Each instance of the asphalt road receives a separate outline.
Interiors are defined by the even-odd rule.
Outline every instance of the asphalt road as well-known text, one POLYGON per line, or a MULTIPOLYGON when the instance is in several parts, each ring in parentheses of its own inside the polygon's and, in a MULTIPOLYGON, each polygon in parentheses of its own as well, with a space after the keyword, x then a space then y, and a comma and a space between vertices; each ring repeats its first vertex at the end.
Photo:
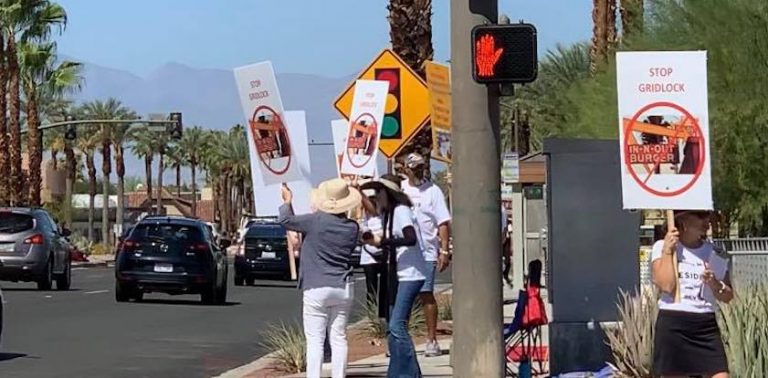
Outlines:
MULTIPOLYGON (((199 304, 199 295, 170 296, 163 294, 146 294, 144 303, 117 303, 114 298, 114 278, 112 268, 80 268, 73 272, 73 290, 66 292, 51 291, 39 292, 32 283, 0 283, 6 301, 0 363, 0 377, 165 377, 209 377, 250 362, 266 353, 260 345, 260 336, 267 326, 279 321, 296 322, 300 320, 300 295, 294 283, 277 281, 257 281, 256 287, 234 287, 229 278, 228 306, 204 306, 199 304)), ((356 295, 362 299, 365 289, 362 274, 357 274, 356 295)))

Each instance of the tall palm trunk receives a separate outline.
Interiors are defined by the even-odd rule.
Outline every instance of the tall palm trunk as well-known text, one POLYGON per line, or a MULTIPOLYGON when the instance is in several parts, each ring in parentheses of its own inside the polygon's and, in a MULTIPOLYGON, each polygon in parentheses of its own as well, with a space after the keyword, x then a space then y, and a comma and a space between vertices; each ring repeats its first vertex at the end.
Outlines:
POLYGON ((110 240, 110 230, 109 203, 110 176, 111 174, 111 144, 108 138, 105 138, 102 142, 102 171, 103 175, 102 190, 103 197, 102 212, 102 243, 106 243, 109 244, 110 240))
POLYGON ((176 179, 177 197, 181 198, 181 165, 177 164, 175 165, 176 179))
POLYGON ((41 175, 43 151, 42 150, 42 134, 39 129, 39 116, 37 110, 37 97, 36 90, 33 84, 29 83, 26 87, 27 105, 27 116, 28 138, 27 142, 29 158, 29 191, 27 200, 29 205, 35 207, 40 206, 41 202, 42 180, 41 175))
POLYGON ((7 57, 8 61, 9 83, 9 93, 10 109, 9 113, 10 141, 10 176, 9 189, 12 205, 19 205, 24 198, 23 191, 24 184, 23 180, 21 148, 20 119, 20 107, 21 103, 20 94, 20 76, 18 60, 16 48, 15 35, 8 35, 8 46, 7 57))
POLYGON ((597 72, 598 68, 606 62, 610 49, 612 49, 616 42, 616 0, 593 0, 593 32, 592 43, 590 52, 591 62, 590 68, 593 74, 597 72))
POLYGON ((66 142, 66 146, 64 150, 66 161, 66 164, 65 203, 64 207, 65 217, 65 224, 68 229, 72 229, 72 220, 73 216, 72 211, 72 199, 74 183, 76 179, 77 173, 76 169, 77 163, 74 151, 68 142, 66 142))
POLYGON ((196 165, 194 161, 190 164, 191 170, 191 176, 192 206, 192 215, 196 217, 197 215, 197 198, 196 175, 196 165))
POLYGON ((7 94, 8 76, 6 58, 5 40, 0 35, 0 151, 5 152, 0 154, 0 205, 8 205, 10 198, 10 189, 9 185, 10 171, 10 161, 6 152, 9 147, 7 121, 6 115, 7 111, 7 94))
POLYGON ((59 151, 55 149, 51 149, 51 157, 52 167, 54 171, 57 171, 59 167, 58 164, 58 155, 59 151))
POLYGON ((89 196, 88 237, 89 240, 94 240, 94 229, 95 201, 95 195, 97 194, 96 169, 94 159, 94 151, 86 151, 86 168, 87 168, 89 184, 88 183, 89 192, 89 196))
POLYGON ((115 169, 118 181, 117 186, 117 199, 116 222, 121 233, 122 231, 124 220, 124 200, 125 184, 124 180, 125 176, 124 151, 124 148, 122 144, 114 144, 115 154, 115 169))
POLYGON ((159 154, 158 176, 157 183, 157 214, 161 215, 165 213, 164 212, 162 197, 163 184, 164 162, 164 152, 161 147, 159 154))
POLYGON ((220 210, 221 208, 220 203, 221 197, 220 180, 212 180, 213 194, 214 216, 215 220, 218 216, 218 223, 219 229, 223 231, 224 230, 222 218, 223 220, 220 210))
POLYGON ((223 179, 222 198, 223 196, 223 213, 222 218, 224 230, 227 232, 230 232, 231 208, 230 206, 231 202, 231 192, 229 184, 228 174, 225 173, 223 179))
POLYGON ((152 165, 153 159, 152 155, 148 154, 145 158, 145 167, 146 189, 148 203, 148 210, 151 212, 153 202, 152 169, 152 165))
MULTIPOLYGON (((388 8, 389 12, 390 36, 393 51, 401 57, 411 68, 424 77, 423 63, 432 59, 434 54, 432 42, 432 27, 431 23, 432 9, 432 0, 390 0, 388 8)), ((429 168, 432 145, 432 133, 430 127, 425 127, 416 135, 410 145, 406 146, 401 153, 401 157, 413 152, 418 152, 424 157, 429 168)))

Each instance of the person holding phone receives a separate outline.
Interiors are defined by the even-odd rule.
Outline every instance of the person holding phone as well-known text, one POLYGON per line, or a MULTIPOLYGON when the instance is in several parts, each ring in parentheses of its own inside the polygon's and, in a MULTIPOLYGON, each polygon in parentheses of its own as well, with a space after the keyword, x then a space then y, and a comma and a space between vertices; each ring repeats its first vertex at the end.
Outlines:
POLYGON ((396 266, 397 278, 397 288, 393 306, 390 313, 388 345, 390 357, 387 377, 410 377, 417 378, 422 377, 413 342, 408 332, 408 322, 414 302, 422 289, 426 278, 426 266, 423 256, 414 214, 411 209, 412 205, 408 197, 400 189, 397 176, 385 175, 378 180, 364 184, 363 189, 374 189, 376 193, 376 211, 383 221, 383 231, 381 235, 368 231, 362 236, 365 244, 380 248, 382 252, 380 259, 389 261, 391 268, 396 266))
POLYGON ((715 313, 718 308, 718 302, 729 303, 734 295, 730 280, 727 260, 717 255, 713 245, 706 240, 711 215, 709 211, 679 211, 674 212, 674 227, 670 228, 664 239, 655 242, 652 252, 652 271, 653 281, 660 291, 659 311, 655 329, 653 368, 654 375, 665 377, 684 377, 695 375, 718 378, 729 378, 728 364, 715 313))
POLYGON ((310 197, 317 212, 295 216, 292 206, 293 192, 283 183, 281 196, 284 203, 280 206, 278 220, 288 230, 303 234, 303 240, 299 273, 299 287, 303 292, 303 322, 306 344, 307 378, 319 378, 322 372, 323 350, 326 334, 330 334, 330 341, 332 352, 332 378, 341 378, 345 376, 348 350, 346 334, 347 323, 354 297, 352 275, 351 256, 359 241, 359 228, 357 223, 347 217, 347 213, 361 205, 361 196, 358 190, 350 188, 344 180, 334 179, 321 183, 310 197))

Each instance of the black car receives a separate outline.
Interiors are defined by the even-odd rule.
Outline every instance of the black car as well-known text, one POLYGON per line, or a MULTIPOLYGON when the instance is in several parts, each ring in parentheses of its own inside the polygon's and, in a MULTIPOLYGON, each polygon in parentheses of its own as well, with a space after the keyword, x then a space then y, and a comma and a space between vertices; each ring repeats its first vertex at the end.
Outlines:
POLYGON ((131 299, 141 301, 144 293, 161 292, 173 295, 184 294, 200 294, 204 304, 226 304, 228 265, 226 254, 226 241, 221 245, 215 244, 212 234, 203 222, 191 218, 165 217, 147 217, 133 227, 129 235, 124 239, 115 265, 116 281, 115 295, 118 302, 125 302, 131 299))
MULTIPOLYGON (((259 221, 250 226, 245 233, 243 245, 235 257, 235 271, 234 282, 236 286, 242 286, 243 284, 252 285, 255 279, 260 276, 275 276, 285 279, 290 279, 290 270, 286 229, 280 224, 274 221, 259 221)), ((298 268, 298 258, 296 262, 298 268)))

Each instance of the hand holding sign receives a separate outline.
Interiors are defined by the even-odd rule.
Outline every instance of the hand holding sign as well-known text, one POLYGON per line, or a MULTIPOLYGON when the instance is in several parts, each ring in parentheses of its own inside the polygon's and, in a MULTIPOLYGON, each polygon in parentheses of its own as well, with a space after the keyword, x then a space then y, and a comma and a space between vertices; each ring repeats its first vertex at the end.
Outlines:
POLYGON ((704 272, 702 275, 702 281, 706 284, 711 287, 718 283, 718 281, 714 273, 711 269, 708 262, 704 263, 705 268, 704 272))
POLYGON ((281 186, 281 197, 284 203, 291 203, 293 199, 293 194, 289 187, 288 188, 287 184, 283 183, 281 186))

